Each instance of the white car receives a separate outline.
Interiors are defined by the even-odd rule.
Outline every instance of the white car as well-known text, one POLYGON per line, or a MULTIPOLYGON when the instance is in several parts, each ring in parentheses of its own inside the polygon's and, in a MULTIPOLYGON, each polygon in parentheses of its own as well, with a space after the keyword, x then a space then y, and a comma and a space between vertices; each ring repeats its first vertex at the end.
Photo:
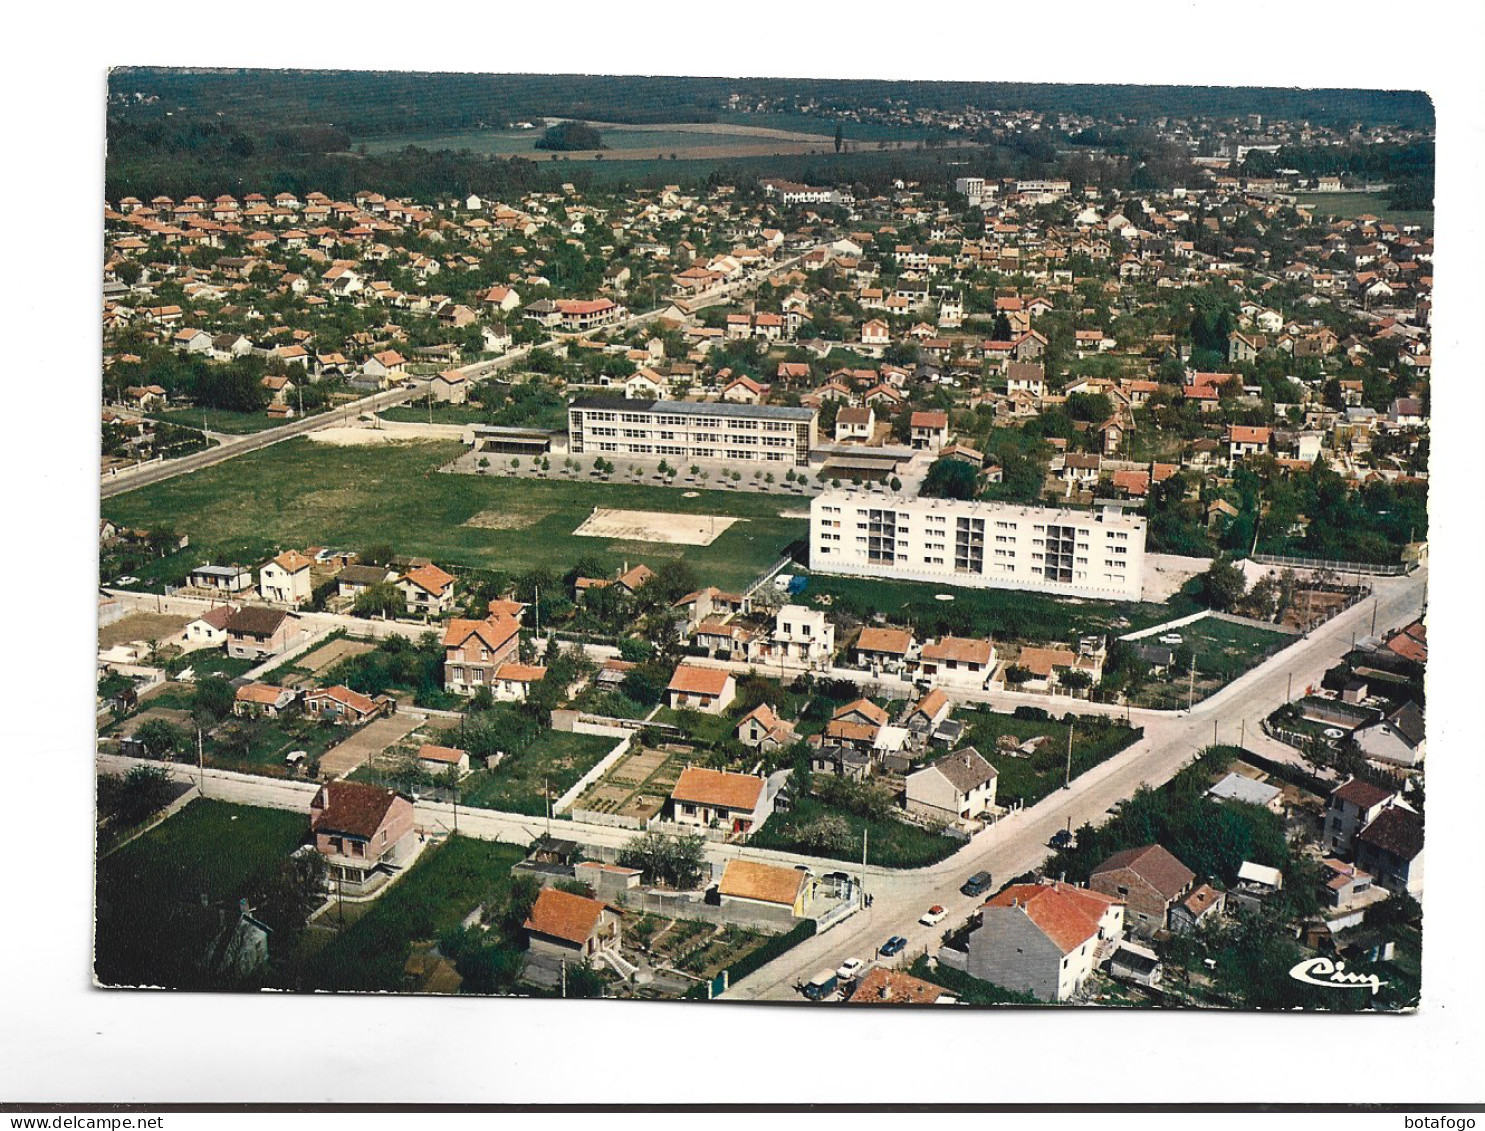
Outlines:
POLYGON ((843 981, 848 981, 856 978, 864 966, 863 961, 857 958, 849 958, 836 971, 837 978, 843 981))
POLYGON ((934 905, 920 917, 919 923, 926 926, 934 926, 941 922, 947 915, 946 909, 940 905, 934 905))

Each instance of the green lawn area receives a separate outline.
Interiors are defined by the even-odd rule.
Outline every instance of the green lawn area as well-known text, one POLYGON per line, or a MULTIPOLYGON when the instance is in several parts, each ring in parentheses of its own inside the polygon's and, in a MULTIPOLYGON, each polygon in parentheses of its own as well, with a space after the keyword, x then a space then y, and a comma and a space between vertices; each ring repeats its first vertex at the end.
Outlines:
POLYGON ((389 407, 379 413, 382 419, 392 422, 449 424, 465 425, 475 423, 487 423, 491 421, 492 414, 491 410, 472 404, 459 405, 446 403, 435 403, 430 411, 427 403, 414 403, 389 407))
POLYGON ((1109 602, 1058 597, 1012 590, 959 588, 916 583, 812 574, 801 600, 816 605, 820 596, 830 596, 829 608, 849 611, 864 617, 876 612, 885 613, 894 624, 912 623, 921 638, 947 633, 962 635, 1008 637, 1035 642, 1074 641, 1082 634, 1123 632, 1152 625, 1195 611, 1196 607, 1179 595, 1169 604, 1109 602), (940 593, 951 593, 953 601, 937 600, 940 593))
MULTIPOLYGON (((998 806, 1007 806, 1019 800, 1029 806, 1062 786, 1066 778, 1069 724, 1061 722, 1018 719, 1009 714, 965 710, 958 715, 967 725, 962 745, 974 745, 999 773, 996 798, 998 806), (1013 757, 996 746, 1001 735, 1011 736, 1022 742, 1042 736, 1047 738, 1030 757, 1013 757)), ((1073 723, 1071 776, 1077 777, 1137 741, 1141 732, 1091 716, 1073 723)))
POLYGON ((283 546, 340 545, 356 548, 390 541, 397 552, 430 557, 443 565, 481 567, 518 572, 540 565, 563 571, 584 553, 599 556, 611 565, 684 556, 706 582, 726 588, 746 586, 792 542, 807 535, 807 519, 779 517, 794 501, 763 494, 703 491, 688 499, 680 489, 646 486, 509 479, 439 473, 438 469, 463 451, 463 445, 450 441, 343 447, 298 438, 193 474, 104 500, 103 517, 133 527, 176 530, 191 536, 191 547, 178 556, 180 574, 201 561, 260 561, 283 546), (706 547, 579 537, 572 533, 596 506, 729 516, 741 519, 706 547))
POLYGON ((691 739, 702 745, 715 746, 733 735, 737 721, 730 710, 722 715, 712 715, 693 710, 676 710, 662 706, 654 715, 651 721, 679 726, 691 739))
POLYGON ((182 426, 200 429, 204 420, 207 431, 236 435, 249 434, 285 424, 284 420, 269 417, 266 412, 245 412, 217 409, 181 408, 154 413, 152 418, 182 426))
POLYGON ((304 838, 308 827, 307 814, 198 799, 147 833, 99 861, 96 884, 96 973, 103 983, 179 985, 200 977, 192 971, 218 930, 215 913, 202 911, 202 898, 215 907, 236 907, 236 901, 261 889, 304 838))
MULTIPOLYGON (((1193 687, 1189 671, 1171 670, 1142 684, 1133 698, 1135 705, 1159 708, 1167 708, 1184 705, 1188 699, 1200 701, 1262 662, 1269 656, 1300 639, 1295 635, 1251 625, 1239 624, 1210 617, 1173 630, 1182 637, 1182 647, 1190 648, 1195 657, 1196 674, 1193 687)), ((1158 635, 1139 642, 1158 645, 1158 635)))
POLYGON ((289 977, 295 989, 388 991, 402 989, 403 967, 413 941, 430 940, 459 923, 471 910, 502 897, 510 883, 510 867, 525 856, 519 847, 455 836, 442 844, 428 848, 414 866, 381 895, 349 928, 296 964, 289 977))
POLYGON ((184 653, 168 662, 167 670, 175 674, 190 669, 198 679, 209 675, 231 680, 243 675, 261 661, 251 658, 235 658, 228 655, 224 648, 213 648, 184 653))
POLYGON ((1430 210, 1392 210, 1385 195, 1353 192, 1297 194, 1297 203, 1303 207, 1311 208, 1317 218, 1328 216, 1345 219, 1371 214, 1383 221, 1400 225, 1417 224, 1431 231, 1434 223, 1434 213, 1430 210))
POLYGON ((798 842, 794 831, 822 816, 830 815, 842 817, 850 827, 850 847, 840 849, 839 854, 830 854, 832 858, 859 860, 863 830, 867 833, 868 863, 897 868, 918 868, 942 860, 961 847, 962 842, 892 818, 873 820, 827 805, 815 797, 794 800, 788 812, 773 814, 749 840, 749 845, 818 856, 823 854, 798 842))
POLYGON ((543 816, 547 810, 543 788, 549 789, 553 800, 561 796, 611 750, 618 740, 607 736, 545 730, 531 748, 519 754, 510 755, 493 770, 475 772, 464 779, 461 796, 466 805, 543 816))
POLYGON ((228 769, 241 769, 247 772, 260 772, 268 768, 285 768, 285 756, 292 751, 303 750, 315 761, 327 750, 347 738, 353 731, 348 727, 325 724, 299 716, 286 718, 231 719, 223 723, 205 744, 205 760, 210 765, 228 769))

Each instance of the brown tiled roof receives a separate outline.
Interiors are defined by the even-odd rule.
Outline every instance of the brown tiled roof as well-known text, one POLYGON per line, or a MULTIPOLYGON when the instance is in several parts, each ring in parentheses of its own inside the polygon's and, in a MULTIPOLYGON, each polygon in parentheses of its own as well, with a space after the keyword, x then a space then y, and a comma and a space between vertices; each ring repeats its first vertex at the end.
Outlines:
POLYGON ((885 627, 867 627, 862 629, 856 645, 858 651, 879 652, 905 656, 911 647, 912 634, 907 630, 885 627))
POLYGON ((1198 917, 1217 901, 1219 893, 1208 884, 1202 884, 1192 891, 1181 905, 1194 916, 1198 917))
POLYGON ((467 756, 467 752, 459 749, 433 744, 423 744, 416 753, 419 761, 433 761, 452 765, 457 764, 467 756))
POLYGON ((276 704, 285 691, 284 688, 260 682, 254 682, 237 687, 235 694, 235 701, 271 705, 276 704))
POLYGON ((922 713, 931 719, 937 715, 948 703, 948 697, 940 688, 934 688, 924 695, 914 707, 912 713, 922 713))
POLYGON ((208 610, 197 619, 218 630, 223 630, 231 618, 237 611, 237 607, 230 605, 221 605, 208 610))
POLYGON ((943 757, 923 768, 935 770, 960 792, 966 794, 981 787, 989 781, 997 777, 998 773, 974 747, 968 747, 943 757))
POLYGON ((1386 800, 1392 793, 1372 783, 1353 778, 1333 791, 1332 797, 1341 799, 1364 811, 1386 800))
POLYGON ((307 693, 307 698, 330 698, 363 714, 369 714, 377 708, 374 700, 343 685, 336 685, 314 690, 307 693))
POLYGON ((258 637, 270 637, 276 632, 288 615, 286 611, 262 606, 245 606, 236 611, 227 621, 225 627, 229 633, 258 637))
POLYGON ((606 905, 599 901, 547 887, 540 892, 524 925, 526 930, 580 945, 587 942, 592 936, 606 905))
POLYGON ((273 558, 273 562, 289 573, 295 573, 312 565, 312 560, 296 550, 288 550, 273 558))
POLYGON ((680 776, 670 795, 674 801, 717 806, 738 811, 754 811, 760 803, 765 785, 764 779, 752 775, 713 770, 700 767, 687 767, 680 776))
POLYGON ((840 720, 853 713, 860 713, 878 726, 886 725, 889 718, 888 713, 882 708, 868 699, 862 698, 838 708, 832 715, 832 720, 840 720))
POLYGON ((938 661, 952 661, 988 665, 994 650, 990 640, 962 638, 947 636, 934 643, 925 646, 921 654, 925 660, 938 661))
POLYGON ((1409 810, 1394 806, 1384 810, 1358 834, 1358 839, 1373 847, 1405 860, 1413 860, 1423 849, 1423 821, 1417 814, 1409 810))
POLYGON ((903 972, 882 966, 874 966, 857 983, 847 1001, 856 1004, 879 1004, 914 1005, 933 1004, 947 993, 943 988, 903 972))
POLYGON ((430 563, 408 571, 404 574, 402 579, 406 580, 435 595, 441 595, 455 579, 451 574, 430 563))
POLYGON ((727 861, 718 889, 720 895, 773 903, 792 907, 797 899, 807 874, 800 870, 735 858, 727 861))
POLYGON ((545 666, 523 664, 519 663, 506 663, 496 670, 495 679, 519 682, 535 682, 543 679, 547 671, 545 666))
POLYGON ((1066 955, 1096 935, 1100 918, 1110 905, 1121 902, 1095 892, 1062 884, 1017 884, 1006 889, 988 901, 985 907, 1006 908, 1018 905, 1038 928, 1066 955))
POLYGON ((731 677, 731 673, 724 669, 718 669, 683 663, 677 667, 668 686, 668 691, 714 696, 719 696, 724 692, 727 682, 731 677))
POLYGON ((378 830, 398 795, 394 790, 363 783, 335 780, 323 785, 312 802, 312 829, 317 832, 334 832, 369 840, 378 830))
POLYGON ((1171 853, 1158 843, 1117 852, 1092 870, 1091 877, 1109 871, 1127 868, 1139 875, 1169 901, 1194 881, 1196 875, 1171 853))
POLYGON ((1047 677, 1054 667, 1072 667, 1077 659, 1070 650, 1028 647, 1021 650, 1017 663, 1039 677, 1047 677))
POLYGON ((506 645, 514 634, 519 632, 520 624, 514 618, 493 615, 483 620, 473 620, 458 618, 451 620, 446 628, 442 642, 444 647, 462 647, 471 636, 476 636, 493 652, 506 645))

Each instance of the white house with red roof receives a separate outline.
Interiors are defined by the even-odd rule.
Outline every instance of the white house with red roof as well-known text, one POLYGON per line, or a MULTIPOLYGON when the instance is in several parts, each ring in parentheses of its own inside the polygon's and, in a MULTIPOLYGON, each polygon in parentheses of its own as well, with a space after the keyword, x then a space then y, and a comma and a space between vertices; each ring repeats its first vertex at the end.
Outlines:
POLYGON ((988 901, 981 910, 981 926, 969 934, 965 970, 971 975, 1013 991, 1028 993, 1042 1001, 1063 1002, 1076 995, 1102 960, 1109 955, 1124 933, 1124 903, 1116 898, 1058 881, 1012 885, 988 901))

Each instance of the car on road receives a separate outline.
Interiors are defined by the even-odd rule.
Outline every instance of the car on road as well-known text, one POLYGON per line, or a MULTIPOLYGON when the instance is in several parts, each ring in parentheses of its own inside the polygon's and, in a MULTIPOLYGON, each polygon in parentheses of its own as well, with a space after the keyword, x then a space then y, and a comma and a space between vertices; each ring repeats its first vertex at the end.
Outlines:
POLYGON ((941 922, 947 915, 947 911, 943 906, 935 904, 926 911, 919 919, 920 924, 928 926, 934 926, 941 922))
POLYGON ((125 575, 116 579, 114 583, 115 587, 124 587, 139 584, 139 578, 131 575, 125 575))
POLYGON ((972 875, 960 888, 961 893, 967 896, 978 896, 984 894, 993 884, 993 878, 990 872, 981 870, 972 875))
POLYGON ((878 954, 883 957, 891 957, 901 952, 907 946, 907 940, 901 936, 892 936, 878 948, 878 954))
POLYGON ((857 958, 849 958, 838 967, 836 971, 837 978, 843 981, 848 981, 856 978, 864 967, 864 962, 857 958))
POLYGON ((1064 849, 1072 847, 1074 843, 1074 838, 1070 831, 1064 829, 1056 831, 1049 841, 1049 846, 1054 849, 1064 849))
POLYGON ((813 976, 809 982, 800 987, 801 992, 809 999, 817 1001, 827 998, 836 991, 838 984, 838 977, 836 973, 829 970, 823 970, 813 976))

